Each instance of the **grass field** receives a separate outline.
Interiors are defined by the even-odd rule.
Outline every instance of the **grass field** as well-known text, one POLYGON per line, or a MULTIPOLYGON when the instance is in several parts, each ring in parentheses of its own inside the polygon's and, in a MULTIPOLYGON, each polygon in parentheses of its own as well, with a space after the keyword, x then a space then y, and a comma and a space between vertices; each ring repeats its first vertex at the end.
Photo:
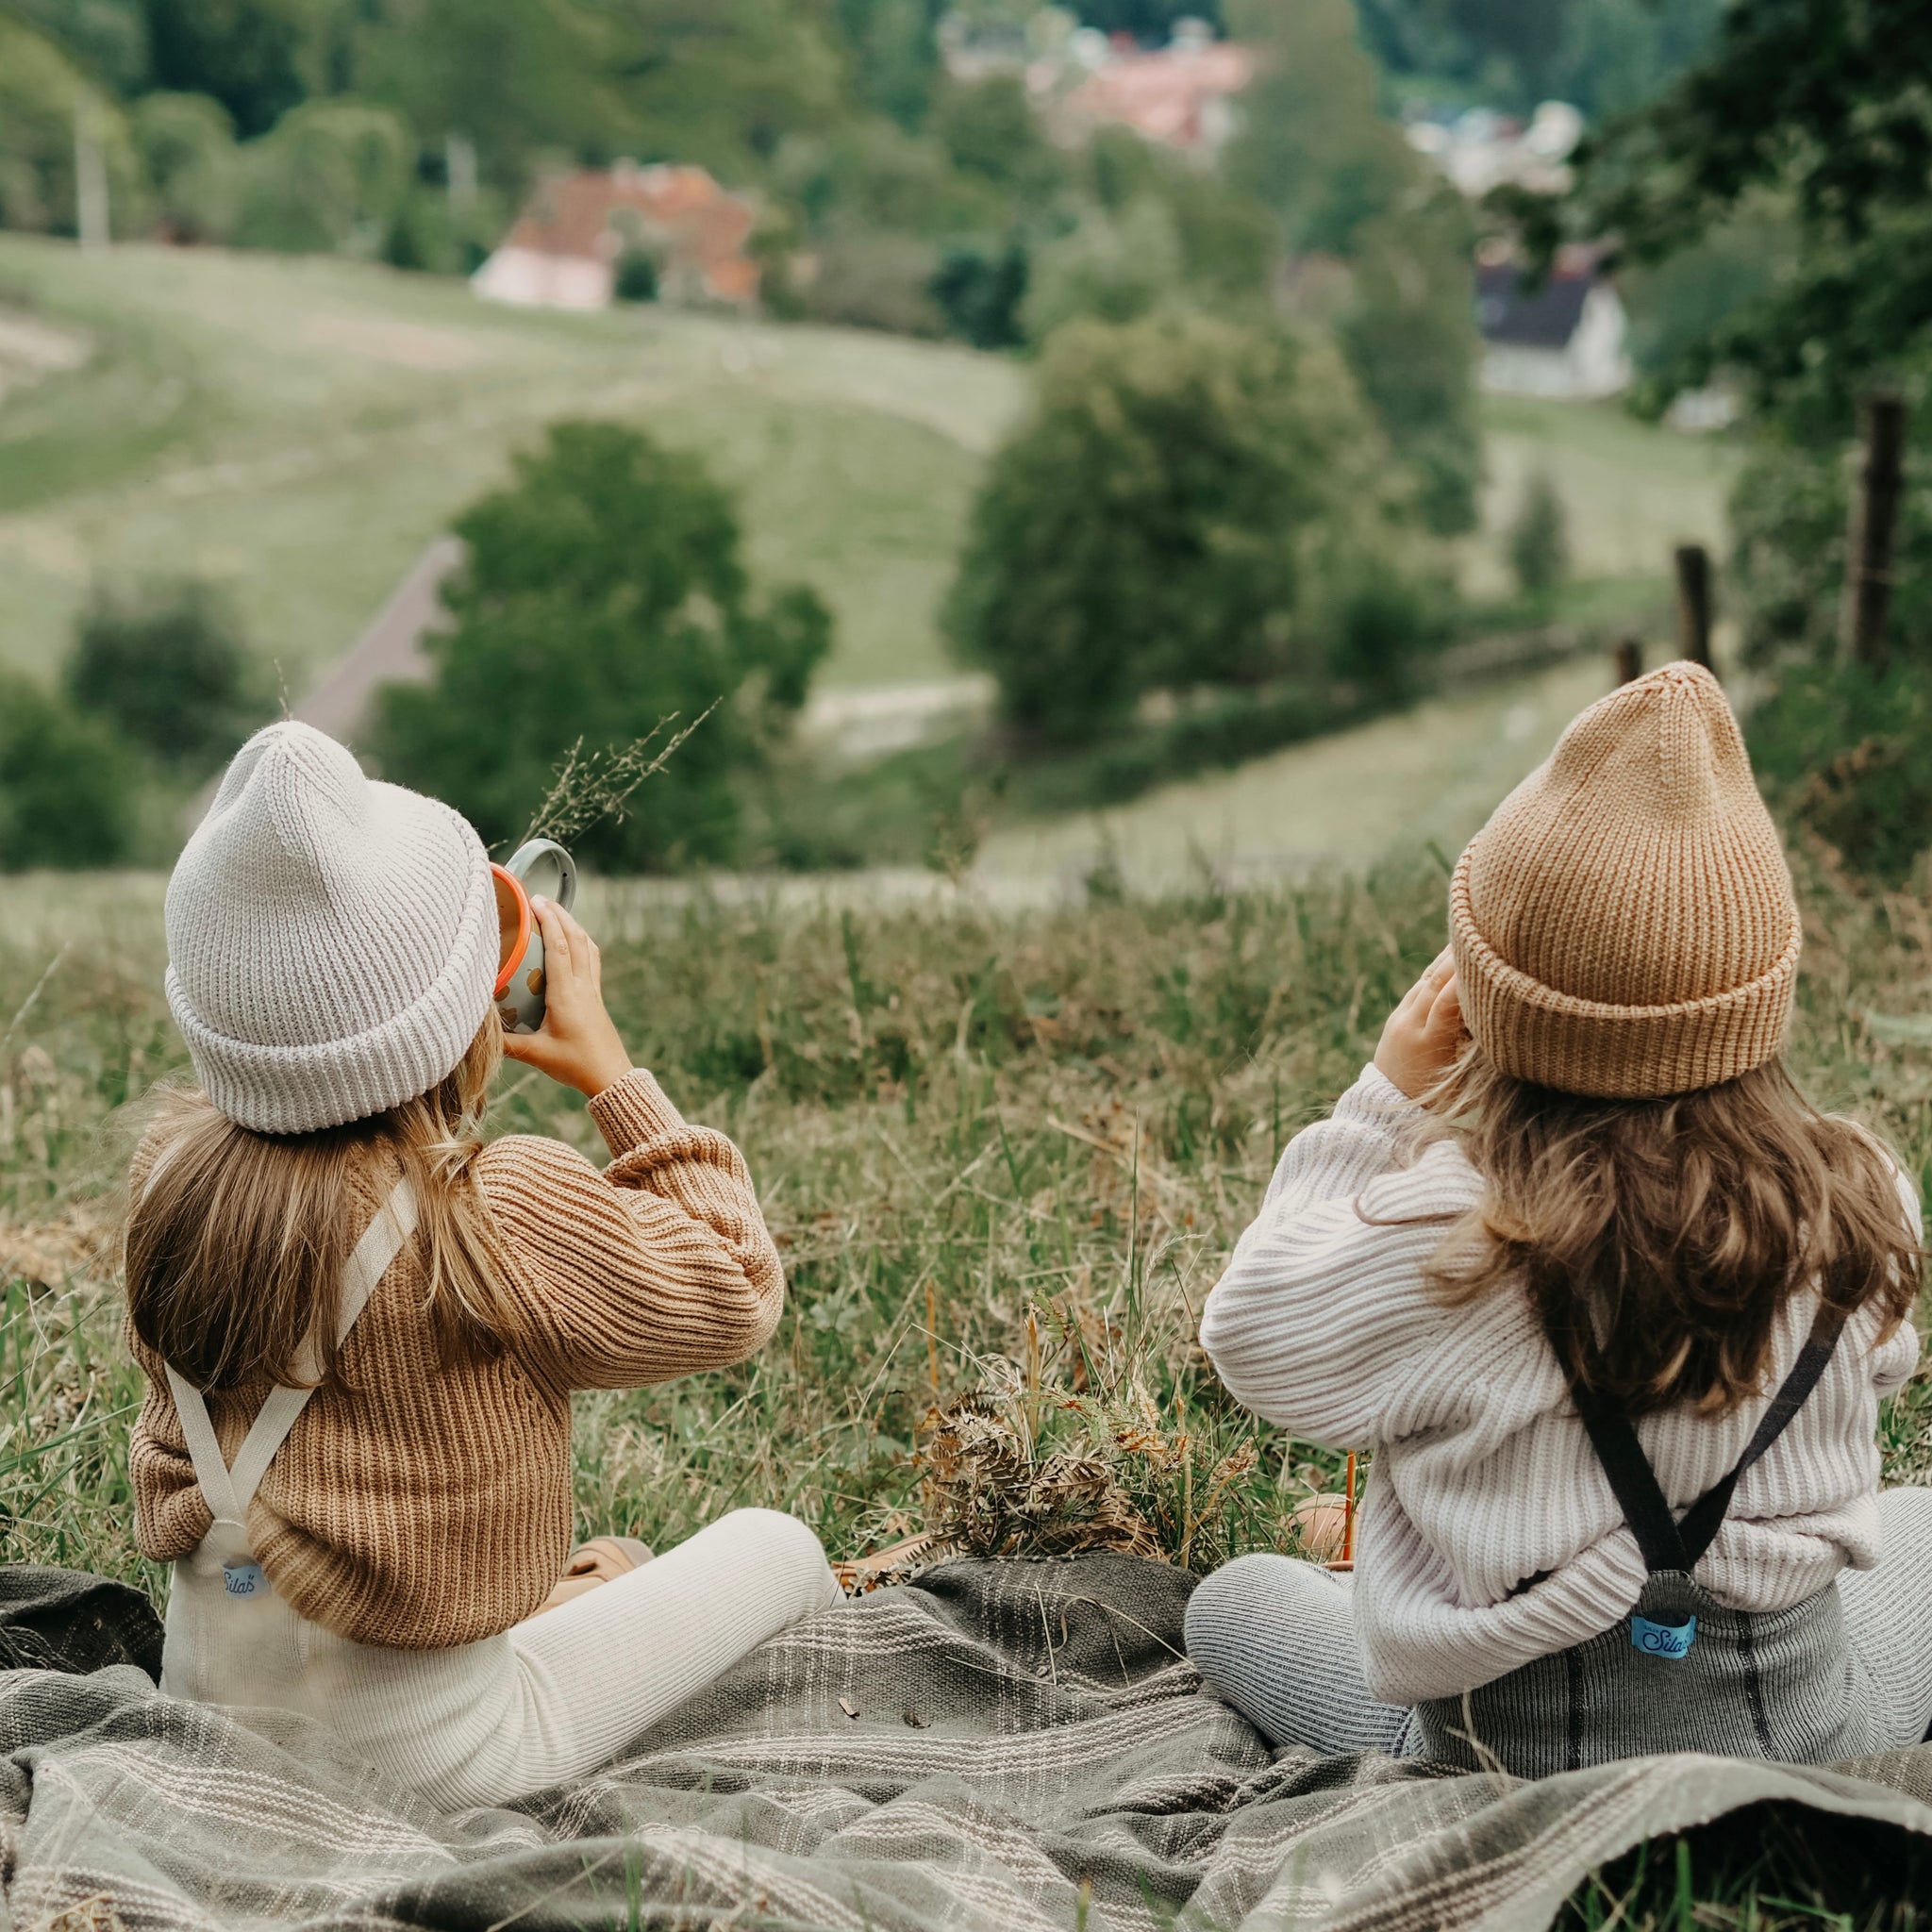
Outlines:
POLYGON ((978 855, 974 876, 993 893, 1066 891, 1098 869, 1114 870, 1135 891, 1161 891, 1191 877, 1254 881, 1337 866, 1360 871, 1392 854, 1420 861, 1432 844, 1453 856, 1501 796, 1544 757, 1569 717, 1611 688, 1608 656, 1590 655, 1539 673, 1433 699, 1411 709, 1252 760, 1236 769, 1161 788, 1122 808, 1005 827, 988 838, 978 855))
MULTIPOLYGON (((1673 545, 1703 541, 1721 558, 1725 549, 1724 499, 1738 462, 1737 445, 1724 439, 1683 435, 1634 420, 1618 403, 1576 404, 1488 395, 1483 401, 1486 469, 1483 518, 1489 531, 1507 529, 1520 504, 1526 479, 1539 469, 1548 474, 1564 502, 1574 567, 1579 578, 1668 583, 1673 545)), ((1491 544, 1480 550, 1471 575, 1471 590, 1506 589, 1500 556, 1491 544)))
MULTIPOLYGON (((1039 1493, 1027 1508, 979 1510, 978 1536, 1052 1548, 1095 1506, 1056 1503, 1055 1456, 1096 1458, 1110 1508, 1148 1547, 1198 1569, 1253 1545, 1291 1546, 1293 1502, 1333 1479, 1336 1458, 1257 1424, 1223 1397, 1193 1343, 1195 1316, 1286 1136, 1325 1106, 1362 1063, 1390 1003, 1441 941, 1442 874, 1428 859, 1371 879, 1002 914, 958 893, 890 908, 676 899, 660 889, 606 886, 587 907, 605 941, 607 987, 629 1042, 690 1112, 741 1141, 787 1259, 791 1299, 777 1339, 751 1364, 649 1392, 580 1398, 576 1485, 581 1525, 673 1541, 735 1502, 796 1509, 842 1555, 959 1511, 957 1492, 924 1490, 916 1453, 927 1411, 965 1389, 988 1386, 1039 1493)), ((109 1236, 114 1179, 136 1121, 124 1103, 182 1062, 160 994, 158 878, 21 882, 0 956, 0 1515, 16 1557, 91 1566, 160 1586, 133 1550, 124 1443, 139 1384, 119 1344, 109 1236)), ((1796 1057, 1821 1100, 1862 1111, 1932 1180, 1932 1053, 1867 1037, 1864 1012, 1932 1013, 1932 914, 1915 901, 1857 902, 1815 881, 1796 1057)), ((1574 1923, 1668 1926, 1816 1924, 1819 1907, 1866 1916, 1857 1864, 1808 1875, 1770 1831, 1700 1839, 1690 1880, 1668 1858, 1612 1874, 1576 1901, 1574 1923)), ((532 1074, 505 1074, 493 1126, 555 1132, 594 1149, 582 1108, 532 1074)), ((1890 1479, 1924 1478, 1929 1390, 1922 1380, 1890 1407, 1883 1443, 1890 1479)))
MULTIPOLYGON (((297 699, 358 634, 425 542, 553 418, 575 413, 619 415, 704 454, 742 494, 751 557, 760 574, 810 580, 834 607, 839 641, 823 678, 828 687, 907 684, 950 673, 934 624, 982 460, 1024 403, 1024 365, 950 345, 653 310, 575 316, 508 310, 477 302, 463 284, 334 259, 128 246, 100 258, 24 235, 0 235, 0 660, 45 672, 68 646, 74 614, 95 573, 198 572, 231 586, 253 639, 297 699)), ((1469 588, 1487 595, 1506 586, 1500 542, 1531 467, 1548 468, 1566 501, 1577 569, 1607 612, 1653 595, 1674 541, 1717 536, 1730 451, 1636 424, 1615 408, 1488 399, 1487 530, 1464 545, 1469 588)))
POLYGON ((44 670, 66 648, 73 614, 93 572, 197 571, 231 584, 252 636, 297 696, 355 637, 407 567, 455 510, 504 475, 508 453, 563 414, 616 414, 703 453, 743 497, 752 562, 760 574, 810 580, 832 603, 840 631, 829 683, 897 683, 944 672, 933 621, 980 459, 1018 406, 1023 379, 1012 363, 960 349, 882 337, 643 310, 569 316, 502 309, 475 300, 465 285, 341 261, 130 247, 92 258, 60 243, 0 235, 0 315, 23 315, 87 358, 69 370, 8 360, 8 335, 0 329, 0 659, 44 670))

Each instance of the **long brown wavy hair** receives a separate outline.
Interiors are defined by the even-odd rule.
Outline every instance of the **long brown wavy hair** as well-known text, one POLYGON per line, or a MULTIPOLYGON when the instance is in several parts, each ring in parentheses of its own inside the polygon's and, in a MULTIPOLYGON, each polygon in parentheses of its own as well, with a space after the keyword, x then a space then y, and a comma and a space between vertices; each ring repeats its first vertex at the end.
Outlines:
POLYGON ((1431 1115, 1421 1140, 1457 1140, 1485 1184, 1477 1206, 1450 1227, 1428 1270, 1435 1291, 1459 1305, 1520 1279, 1569 1374, 1635 1416, 1683 1404, 1718 1415, 1766 1390, 1778 1317, 1789 1297, 1815 1282, 1824 1302, 1846 1317, 1875 1303, 1889 1333, 1913 1310, 1924 1256, 1906 1223, 1892 1167, 1880 1143, 1854 1122, 1816 1111, 1780 1061, 1703 1091, 1655 1100, 1602 1100, 1565 1094, 1502 1074, 1472 1042, 1443 1084, 1425 1097, 1431 1115))
POLYGON ((502 1056, 500 1024, 492 1011, 456 1068, 431 1091, 372 1118, 311 1133, 275 1137, 247 1130, 221 1113, 200 1090, 163 1090, 145 1140, 146 1178, 129 1202, 123 1252, 130 1317, 137 1336, 191 1382, 205 1390, 231 1387, 262 1376, 289 1387, 334 1376, 341 1274, 368 1220, 354 1183, 364 1175, 385 1193, 398 1172, 411 1182, 420 1211, 415 1241, 428 1278, 427 1304, 440 1353, 448 1363, 498 1354, 520 1328, 485 1205, 471 1177, 489 1088, 502 1056), (305 1346, 312 1340, 319 1374, 304 1377, 305 1346))

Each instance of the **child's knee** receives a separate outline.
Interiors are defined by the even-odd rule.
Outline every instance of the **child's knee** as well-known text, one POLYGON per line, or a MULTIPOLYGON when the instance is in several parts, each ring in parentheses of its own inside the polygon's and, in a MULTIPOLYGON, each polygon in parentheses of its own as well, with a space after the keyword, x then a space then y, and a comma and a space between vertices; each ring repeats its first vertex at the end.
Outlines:
POLYGON ((1234 1651, 1250 1649, 1264 1607, 1278 1603, 1284 1590, 1292 1588, 1291 1572, 1304 1566, 1273 1553, 1252 1553, 1230 1560, 1200 1581, 1190 1599, 1184 1619, 1184 1642, 1190 1657, 1209 1676, 1214 1675, 1214 1664, 1234 1651))
POLYGON ((789 1513, 758 1507, 730 1511, 712 1527, 755 1549, 761 1587, 792 1599, 803 1615, 837 1599, 841 1593, 820 1540, 810 1526, 789 1513))

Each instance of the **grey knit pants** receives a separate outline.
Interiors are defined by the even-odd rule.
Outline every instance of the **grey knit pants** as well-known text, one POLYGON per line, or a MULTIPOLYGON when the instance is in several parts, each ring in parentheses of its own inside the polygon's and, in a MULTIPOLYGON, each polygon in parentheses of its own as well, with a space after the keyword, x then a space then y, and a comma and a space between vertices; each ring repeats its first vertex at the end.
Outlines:
MULTIPOLYGON (((1186 1618, 1186 1647, 1208 1686, 1277 1744, 1338 1754, 1371 1748, 1392 1756, 1416 1754, 1418 1725, 1410 1709, 1377 1703, 1368 1692, 1354 1627, 1351 1581, 1307 1562, 1269 1554, 1240 1557, 1202 1581, 1191 1600, 1186 1618)), ((1925 1740, 1932 1729, 1932 1489, 1900 1489, 1880 1495, 1884 1555, 1876 1570, 1841 1573, 1839 1582, 1846 1635, 1872 1688, 1881 1748, 1902 1747, 1925 1740)))

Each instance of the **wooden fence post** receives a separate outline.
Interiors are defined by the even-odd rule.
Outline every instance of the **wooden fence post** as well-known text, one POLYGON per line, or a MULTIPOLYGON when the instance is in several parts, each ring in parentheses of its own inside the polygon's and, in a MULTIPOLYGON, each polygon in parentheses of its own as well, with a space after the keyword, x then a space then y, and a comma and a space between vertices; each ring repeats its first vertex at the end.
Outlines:
POLYGON ((1674 553, 1679 608, 1680 651, 1683 657, 1708 669, 1711 665, 1710 649, 1711 607, 1709 554, 1704 545, 1694 543, 1676 546, 1674 553))
POLYGON ((1886 630, 1893 586, 1892 561, 1898 506, 1901 497, 1906 409, 1903 398, 1894 391, 1880 391, 1867 399, 1863 462, 1851 500, 1843 594, 1840 610, 1840 644, 1843 655, 1878 675, 1888 663, 1886 630))
POLYGON ((1637 638, 1626 638, 1614 646, 1613 660, 1618 685, 1629 683, 1641 676, 1642 672, 1642 644, 1637 638))

